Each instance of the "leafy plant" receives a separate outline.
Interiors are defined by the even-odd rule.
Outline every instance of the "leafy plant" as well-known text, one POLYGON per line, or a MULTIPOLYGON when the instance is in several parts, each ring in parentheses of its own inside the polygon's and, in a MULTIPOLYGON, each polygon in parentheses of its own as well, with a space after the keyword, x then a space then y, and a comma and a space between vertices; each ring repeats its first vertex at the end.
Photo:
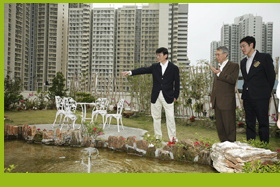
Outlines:
POLYGON ((186 113, 188 116, 188 111, 190 111, 190 115, 194 116, 193 112, 192 107, 191 90, 189 85, 191 80, 190 73, 189 69, 185 68, 187 67, 182 64, 179 64, 180 78, 181 87, 180 96, 182 100, 183 105, 186 109, 186 113))
POLYGON ((274 165, 262 165, 260 160, 256 160, 254 164, 253 164, 250 162, 244 163, 244 166, 242 167, 242 171, 246 173, 280 173, 280 161, 278 161, 274 162, 274 165))
POLYGON ((102 135, 103 131, 103 128, 98 126, 98 123, 96 122, 91 122, 89 123, 85 122, 83 123, 84 129, 84 133, 87 137, 91 137, 95 138, 100 135, 102 135))
POLYGON ((241 122, 245 122, 244 113, 244 109, 242 107, 236 106, 236 121, 237 123, 241 122))
POLYGON ((48 100, 47 93, 42 91, 40 90, 42 89, 38 89, 36 94, 34 95, 37 97, 36 100, 36 105, 38 109, 44 109, 46 107, 47 101, 48 100))
POLYGON ((196 133, 194 134, 200 137, 196 139, 198 140, 194 143, 194 146, 199 147, 201 147, 203 149, 210 150, 210 148, 214 145, 212 144, 217 143, 217 141, 213 139, 206 137, 208 138, 203 138, 203 137, 198 135, 198 133, 196 133))
POLYGON ((195 103, 193 107, 193 109, 194 109, 196 113, 200 114, 203 110, 203 104, 201 103, 202 104, 198 103, 195 103))
POLYGON ((93 97, 90 93, 82 92, 78 92, 76 93, 77 101, 78 102, 82 102, 91 103, 95 101, 94 95, 93 97))
POLYGON ((4 168, 4 173, 9 173, 17 167, 13 165, 9 165, 9 167, 8 168, 4 168))
POLYGON ((28 97, 28 98, 25 99, 25 103, 26 109, 33 109, 33 107, 36 107, 36 99, 32 97, 35 95, 32 93, 30 93, 28 97))
POLYGON ((58 96, 63 97, 67 95, 66 92, 67 90, 68 92, 68 89, 64 89, 65 87, 65 83, 64 83, 66 79, 64 77, 62 73, 63 72, 57 72, 56 77, 55 76, 52 80, 52 85, 48 90, 48 94, 49 100, 51 100, 55 99, 55 96, 58 96))
POLYGON ((271 149, 271 147, 269 143, 258 140, 250 139, 249 141, 245 140, 242 141, 245 143, 247 143, 254 147, 258 148, 271 149))
POLYGON ((280 129, 278 128, 276 122, 274 126, 270 126, 270 133, 271 137, 276 138, 280 138, 280 129))
POLYGON ((23 100, 23 96, 21 94, 22 88, 22 84, 20 79, 12 80, 8 74, 4 80, 4 110, 8 110, 12 108, 15 108, 15 104, 19 102, 21 100, 23 100))
POLYGON ((160 148, 162 145, 162 140, 161 139, 157 139, 156 136, 151 136, 150 134, 146 134, 142 137, 149 143, 149 146, 151 144, 155 146, 156 148, 160 148))

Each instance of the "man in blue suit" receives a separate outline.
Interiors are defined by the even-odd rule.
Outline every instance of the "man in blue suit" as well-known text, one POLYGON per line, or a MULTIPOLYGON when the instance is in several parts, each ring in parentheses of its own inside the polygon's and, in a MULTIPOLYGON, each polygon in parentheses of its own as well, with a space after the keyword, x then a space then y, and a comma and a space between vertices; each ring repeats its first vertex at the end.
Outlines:
POLYGON ((254 37, 248 36, 240 40, 240 46, 242 51, 244 55, 248 55, 240 63, 241 70, 244 81, 242 95, 243 103, 245 111, 245 115, 247 127, 246 132, 247 140, 251 139, 255 140, 256 136, 256 117, 259 124, 259 132, 260 140, 264 142, 269 143, 269 119, 268 114, 269 106, 269 102, 274 84, 275 80, 275 72, 272 59, 270 55, 265 53, 259 53, 255 48, 256 42, 254 37))
POLYGON ((158 139, 162 138, 161 123, 161 114, 162 106, 165 110, 168 134, 170 141, 174 140, 179 141, 176 137, 176 128, 174 114, 174 103, 178 98, 180 90, 180 83, 179 68, 171 62, 167 60, 168 58, 168 50, 162 47, 158 49, 157 48, 156 53, 157 59, 159 63, 154 63, 149 67, 143 67, 130 71, 122 72, 123 76, 129 75, 152 74, 153 80, 153 86, 151 96, 151 112, 153 119, 155 137, 158 139))

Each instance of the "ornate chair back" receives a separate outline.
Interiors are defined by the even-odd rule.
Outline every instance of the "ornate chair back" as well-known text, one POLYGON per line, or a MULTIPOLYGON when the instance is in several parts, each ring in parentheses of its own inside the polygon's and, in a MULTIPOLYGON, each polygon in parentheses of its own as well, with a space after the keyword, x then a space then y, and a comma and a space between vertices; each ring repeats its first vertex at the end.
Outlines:
POLYGON ((124 103, 124 99, 120 99, 117 105, 117 114, 120 114, 121 116, 122 112, 124 103))
POLYGON ((55 96, 55 98, 56 106, 57 110, 63 110, 63 99, 59 96, 55 96))
POLYGON ((74 99, 70 97, 66 97, 65 99, 64 97, 64 109, 66 113, 75 113, 77 107, 77 103, 74 99))

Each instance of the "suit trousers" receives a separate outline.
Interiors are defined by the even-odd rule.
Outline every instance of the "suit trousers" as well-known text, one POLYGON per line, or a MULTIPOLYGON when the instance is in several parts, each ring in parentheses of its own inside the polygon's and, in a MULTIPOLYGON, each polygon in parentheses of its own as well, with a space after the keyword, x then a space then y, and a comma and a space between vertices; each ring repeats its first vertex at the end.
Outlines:
POLYGON ((271 99, 252 99, 248 94, 247 98, 243 100, 244 110, 245 110, 246 126, 247 124, 246 132, 247 140, 253 139, 254 141, 256 138, 256 119, 258 120, 259 126, 259 131, 260 141, 266 142, 269 143, 269 118, 268 114, 269 106, 269 100, 271 99))
POLYGON ((220 110, 216 104, 215 108, 216 126, 219 138, 221 142, 228 141, 232 142, 236 141, 236 114, 235 109, 233 110, 220 110))
POLYGON ((166 122, 168 134, 170 141, 172 141, 173 137, 176 139, 176 128, 174 114, 174 102, 170 104, 168 104, 165 100, 163 96, 162 91, 160 91, 159 95, 155 103, 151 103, 151 112, 153 120, 154 129, 154 133, 157 139, 158 138, 162 138, 161 123, 161 119, 162 107, 164 108, 166 117, 166 122))

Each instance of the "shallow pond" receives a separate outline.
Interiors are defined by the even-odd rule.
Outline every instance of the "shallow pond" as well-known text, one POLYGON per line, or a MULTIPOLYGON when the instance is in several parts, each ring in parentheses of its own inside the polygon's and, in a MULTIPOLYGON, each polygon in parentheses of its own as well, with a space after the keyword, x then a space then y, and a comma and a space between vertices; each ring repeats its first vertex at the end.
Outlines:
MULTIPOLYGON (((4 166, 6 169, 10 165, 14 165, 17 167, 11 172, 14 173, 87 173, 87 166, 81 164, 81 159, 84 158, 83 163, 88 164, 87 157, 83 152, 83 148, 56 146, 52 146, 40 144, 29 144, 23 141, 16 140, 12 141, 10 140, 4 142, 4 166)), ((154 158, 142 157, 121 152, 114 151, 109 149, 101 148, 99 150, 99 155, 96 159, 92 159, 91 173, 216 173, 216 170, 210 166, 176 161, 162 161, 154 158)))

